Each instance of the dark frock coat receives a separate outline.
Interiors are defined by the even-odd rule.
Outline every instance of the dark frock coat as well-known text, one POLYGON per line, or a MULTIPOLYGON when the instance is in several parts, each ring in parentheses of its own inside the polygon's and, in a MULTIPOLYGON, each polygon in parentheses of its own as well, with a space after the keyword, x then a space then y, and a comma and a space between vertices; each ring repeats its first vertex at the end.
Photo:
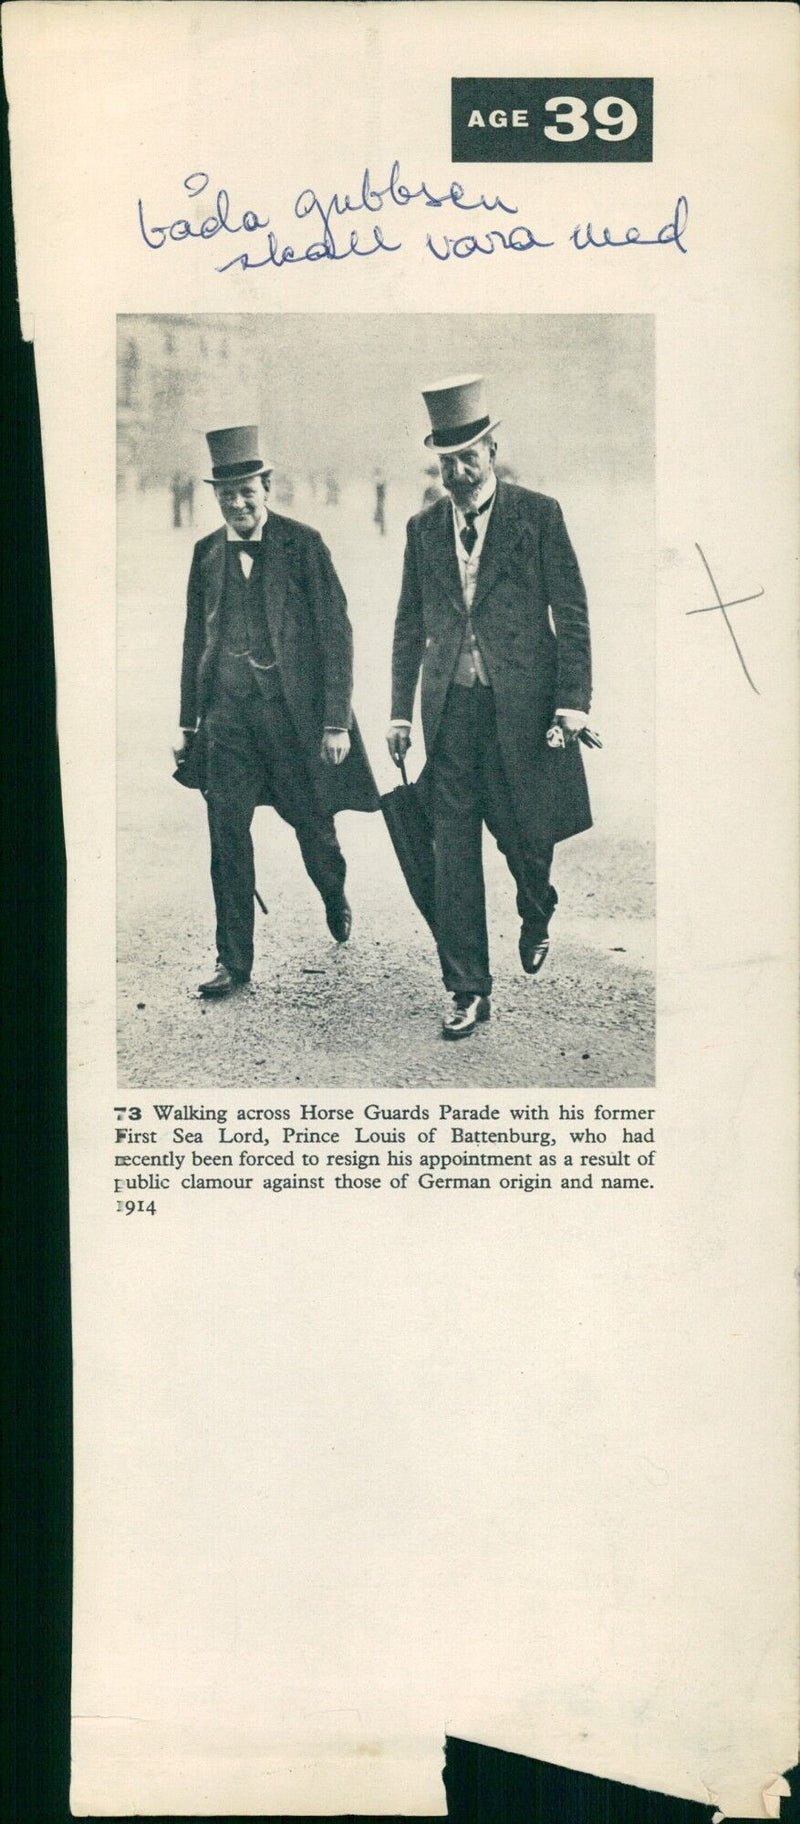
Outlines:
MULTIPOLYGON (((505 772, 521 831, 534 847, 562 840, 591 826, 591 813, 580 745, 573 741, 560 750, 548 747, 545 737, 557 709, 589 710, 591 686, 590 643, 586 595, 577 560, 557 500, 500 481, 483 548, 471 617, 495 698, 498 735, 505 772)), ((421 665, 421 715, 428 765, 435 767, 436 734, 465 633, 465 611, 455 544, 451 501, 447 496, 409 520, 403 579, 394 633, 392 718, 410 720, 421 665)))
MULTIPOLYGON (((282 691, 312 779, 325 811, 373 811, 379 804, 378 792, 352 711, 353 641, 346 600, 325 544, 316 530, 270 511, 262 532, 262 550, 257 570, 261 582, 263 606, 280 675, 282 691), (324 728, 349 729, 351 740, 350 755, 337 767, 319 759, 324 728)), ((196 543, 189 577, 181 681, 181 727, 198 728, 201 745, 204 718, 210 702, 220 642, 227 536, 225 526, 196 543)), ((267 778, 259 802, 271 803, 267 778)))

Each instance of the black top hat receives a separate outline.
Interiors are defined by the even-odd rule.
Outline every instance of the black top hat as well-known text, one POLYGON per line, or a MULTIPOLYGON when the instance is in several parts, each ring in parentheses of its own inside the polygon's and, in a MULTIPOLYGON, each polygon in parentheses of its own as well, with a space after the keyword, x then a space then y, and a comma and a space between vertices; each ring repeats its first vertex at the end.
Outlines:
POLYGON ((212 484, 248 479, 271 472, 273 464, 263 461, 258 452, 259 426, 250 425, 225 428, 208 432, 206 436, 212 465, 212 476, 204 478, 212 484))

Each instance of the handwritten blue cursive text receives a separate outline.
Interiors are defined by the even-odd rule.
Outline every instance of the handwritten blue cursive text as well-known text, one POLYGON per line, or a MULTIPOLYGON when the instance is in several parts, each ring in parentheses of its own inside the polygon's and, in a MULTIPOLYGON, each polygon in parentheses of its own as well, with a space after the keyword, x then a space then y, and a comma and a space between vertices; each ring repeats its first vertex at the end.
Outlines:
POLYGON ((682 195, 677 198, 672 218, 659 229, 655 236, 647 236, 636 226, 631 226, 624 230, 621 235, 613 233, 607 226, 596 232, 592 223, 576 226, 569 237, 572 244, 578 251, 594 248, 667 245, 673 244, 685 255, 688 250, 683 240, 688 221, 688 204, 686 196, 682 195))
POLYGON ((484 216, 519 217, 518 206, 496 194, 469 194, 457 179, 442 188, 403 180, 399 158, 393 160, 385 183, 376 184, 367 165, 356 189, 320 192, 310 184, 299 191, 293 203, 293 218, 306 229, 301 239, 281 235, 267 212, 251 207, 236 210, 224 185, 213 192, 208 171, 193 171, 181 181, 188 202, 198 206, 189 213, 178 213, 171 220, 153 221, 139 197, 137 205, 139 233, 150 251, 189 241, 239 242, 215 267, 219 273, 283 267, 396 254, 402 250, 398 214, 413 206, 472 215, 475 223, 455 231, 452 218, 425 235, 424 250, 440 264, 510 253, 518 255, 565 244, 578 251, 674 246, 685 255, 689 208, 686 196, 681 193, 668 220, 654 232, 645 232, 639 225, 597 227, 591 220, 577 224, 570 233, 546 237, 521 221, 488 226, 484 216))
MULTIPOLYGON (((366 166, 357 192, 337 191, 321 197, 311 185, 301 189, 293 205, 294 216, 314 230, 315 238, 301 248, 280 240, 268 216, 251 207, 233 214, 228 189, 218 188, 211 211, 195 223, 182 213, 170 221, 155 223, 147 218, 142 199, 138 198, 138 222, 141 236, 148 248, 156 252, 168 244, 191 240, 209 241, 219 236, 260 236, 256 248, 239 251, 216 268, 222 274, 237 266, 242 270, 323 260, 340 261, 352 256, 367 257, 379 252, 399 252, 402 242, 388 240, 380 224, 367 220, 360 229, 346 223, 344 233, 340 227, 344 219, 359 215, 369 218, 386 209, 404 209, 417 201, 427 208, 441 208, 448 205, 460 211, 500 211, 509 216, 517 213, 516 206, 497 195, 468 196, 463 185, 455 179, 442 192, 423 181, 414 188, 403 181, 399 159, 393 161, 386 184, 376 186, 366 166)), ((210 185, 209 173, 197 170, 183 179, 183 188, 191 200, 206 196, 210 185)))

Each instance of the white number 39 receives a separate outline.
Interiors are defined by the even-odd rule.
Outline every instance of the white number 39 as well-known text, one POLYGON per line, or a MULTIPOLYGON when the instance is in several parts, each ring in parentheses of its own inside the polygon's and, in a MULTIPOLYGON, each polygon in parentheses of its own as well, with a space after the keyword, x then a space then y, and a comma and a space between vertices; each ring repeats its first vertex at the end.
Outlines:
MULTIPOLYGON (((552 140, 573 141, 585 138, 591 130, 585 101, 574 96, 556 96, 545 102, 545 111, 555 115, 554 123, 544 126, 544 135, 552 140)), ((632 136, 638 126, 638 117, 635 109, 628 101, 612 96, 604 96, 595 103, 592 110, 596 137, 605 140, 623 140, 632 136)))

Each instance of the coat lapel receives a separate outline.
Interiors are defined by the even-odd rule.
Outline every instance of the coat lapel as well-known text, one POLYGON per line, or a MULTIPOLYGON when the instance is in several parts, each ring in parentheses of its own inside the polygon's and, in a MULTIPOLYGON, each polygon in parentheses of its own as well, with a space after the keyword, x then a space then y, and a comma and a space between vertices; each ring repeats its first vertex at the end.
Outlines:
POLYGON ((260 565, 260 575, 263 604, 276 658, 280 658, 282 634, 284 624, 288 573, 283 522, 270 512, 262 534, 262 555, 260 565))
POLYGON ((207 550, 204 560, 203 571, 205 615, 206 621, 206 642, 207 646, 215 642, 219 632, 219 613, 223 595, 225 575, 226 533, 224 525, 215 535, 207 550))
POLYGON ((428 520, 424 524, 424 538, 426 559, 436 573, 439 585, 463 617, 464 608, 459 569, 455 549, 452 509, 450 499, 447 495, 433 509, 428 520))
POLYGON ((492 511, 480 562, 477 585, 472 607, 473 618, 484 600, 488 595, 507 566, 511 554, 523 531, 523 526, 514 509, 514 498, 502 482, 498 482, 496 498, 492 511))

